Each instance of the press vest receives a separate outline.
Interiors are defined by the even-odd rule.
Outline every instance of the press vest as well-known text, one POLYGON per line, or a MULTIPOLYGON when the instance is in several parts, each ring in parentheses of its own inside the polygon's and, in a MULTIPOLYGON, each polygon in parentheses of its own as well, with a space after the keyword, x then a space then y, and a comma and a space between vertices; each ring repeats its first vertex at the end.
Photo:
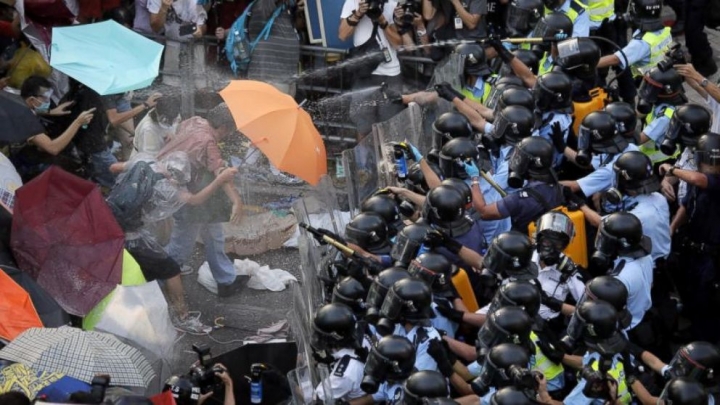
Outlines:
MULTIPOLYGON (((572 0, 570 6, 567 10, 561 11, 566 14, 570 19, 573 24, 574 24, 580 14, 586 11, 586 6, 581 3, 577 0, 572 0)), ((553 10, 551 10, 546 7, 545 10, 545 16, 553 12, 553 10)))
MULTIPOLYGON (((622 361, 615 361, 613 368, 608 371, 608 374, 613 377, 618 384, 617 391, 617 399, 623 404, 629 404, 632 400, 632 396, 628 389, 624 371, 624 366, 622 361)), ((599 368, 598 363, 600 362, 596 361, 592 363, 592 369, 597 371, 599 368)))
POLYGON ((536 349, 535 354, 535 360, 534 371, 539 371, 544 375, 546 380, 551 380, 557 377, 563 373, 564 369, 562 365, 553 362, 548 358, 544 354, 537 343, 539 341, 539 337, 533 332, 530 333, 530 338, 535 344, 536 349))
POLYGON ((639 66, 630 66, 634 76, 642 75, 647 71, 656 66, 658 62, 664 59, 665 54, 669 48, 672 42, 671 32, 669 27, 666 27, 661 30, 650 32, 645 32, 639 39, 647 43, 650 48, 650 56, 649 60, 646 64, 639 66))
POLYGON ((614 13, 614 0, 588 0, 588 4, 587 8, 589 15, 590 21, 595 22, 601 22, 606 19, 609 19, 614 13))
MULTIPOLYGON (((672 156, 668 156, 662 153, 654 141, 648 139, 648 141, 639 146, 639 150, 648 156, 651 160, 653 164, 671 159, 676 159, 680 153, 680 148, 678 147, 672 156)), ((661 114, 671 120, 675 111, 674 107, 666 107, 661 114)), ((656 113, 656 108, 651 113, 646 116, 645 123, 648 125, 657 118, 656 113)))

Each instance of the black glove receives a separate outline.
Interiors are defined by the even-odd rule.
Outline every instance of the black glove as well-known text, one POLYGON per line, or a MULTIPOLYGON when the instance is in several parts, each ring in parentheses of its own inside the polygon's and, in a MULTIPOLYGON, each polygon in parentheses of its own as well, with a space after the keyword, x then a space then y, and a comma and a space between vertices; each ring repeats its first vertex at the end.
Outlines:
POLYGON ((564 134, 559 122, 554 122, 551 127, 552 130, 551 139, 556 151, 561 154, 564 152, 566 145, 564 138, 564 134))
POLYGON ((543 293, 541 302, 551 310, 556 312, 560 312, 562 308, 562 306, 564 302, 558 299, 543 293))
POLYGON ((585 200, 581 197, 577 195, 568 187, 563 187, 562 191, 567 207, 572 211, 580 209, 582 206, 586 205, 585 200))
MULTIPOLYGON (((331 231, 326 229, 320 228, 319 227, 318 232, 319 233, 329 237, 343 244, 347 244, 347 243, 343 238, 331 231)), ((324 245, 328 242, 321 240, 320 239, 319 243, 324 245)))
POLYGON ((441 301, 437 301, 436 304, 437 304, 436 309, 441 315, 456 323, 463 323, 463 317, 464 311, 459 311, 447 305, 441 301))
POLYGON ((536 343, 544 355, 552 362, 557 364, 561 364, 565 354, 561 347, 558 347, 549 343, 542 339, 538 339, 536 343))
POLYGON ((450 360, 444 346, 442 341, 438 339, 431 339, 429 345, 427 352, 436 362, 438 366, 438 369, 442 375, 449 379, 454 373, 453 364, 450 360))
POLYGON ((390 103, 395 104, 403 104, 402 95, 399 91, 395 90, 396 89, 383 88, 382 92, 385 99, 386 100, 390 103))
POLYGON ((427 233, 424 240, 429 246, 436 247, 444 247, 453 253, 458 254, 462 248, 464 246, 452 238, 444 232, 440 230, 435 229, 427 233))
POLYGON ((642 354, 645 350, 639 346, 629 341, 628 341, 626 345, 626 349, 637 361, 641 361, 641 358, 642 354))
POLYGON ((438 96, 450 102, 452 102, 455 98, 459 98, 460 100, 464 100, 465 96, 459 92, 454 89, 448 82, 444 82, 433 87, 438 94, 438 96))
POLYGON ((498 56, 504 63, 509 65, 516 56, 506 48, 498 38, 492 38, 485 41, 485 43, 489 45, 497 52, 498 56))

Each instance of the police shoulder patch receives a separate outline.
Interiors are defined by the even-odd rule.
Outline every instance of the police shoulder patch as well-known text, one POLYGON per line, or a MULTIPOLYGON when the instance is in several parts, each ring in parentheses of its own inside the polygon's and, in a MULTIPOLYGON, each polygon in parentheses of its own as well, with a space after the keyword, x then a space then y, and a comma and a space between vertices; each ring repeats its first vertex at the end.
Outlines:
POLYGON ((335 367, 335 369, 333 375, 337 377, 343 377, 352 359, 352 357, 348 355, 345 355, 340 359, 335 367))

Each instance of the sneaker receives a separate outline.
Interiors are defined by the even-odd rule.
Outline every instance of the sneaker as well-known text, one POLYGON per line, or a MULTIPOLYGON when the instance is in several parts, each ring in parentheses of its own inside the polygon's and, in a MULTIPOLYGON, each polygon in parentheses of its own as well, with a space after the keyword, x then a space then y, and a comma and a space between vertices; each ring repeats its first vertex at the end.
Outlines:
POLYGON ((212 327, 205 325, 200 321, 198 317, 188 315, 185 319, 181 321, 176 321, 175 328, 181 331, 193 334, 206 334, 212 332, 212 327))
POLYGON ((229 297, 238 293, 243 289, 244 285, 243 281, 240 277, 236 277, 235 282, 228 284, 217 284, 218 290, 218 296, 224 298, 229 297))
POLYGON ((181 268, 181 273, 180 271, 181 276, 184 276, 192 274, 194 271, 194 269, 188 265, 183 265, 181 268))

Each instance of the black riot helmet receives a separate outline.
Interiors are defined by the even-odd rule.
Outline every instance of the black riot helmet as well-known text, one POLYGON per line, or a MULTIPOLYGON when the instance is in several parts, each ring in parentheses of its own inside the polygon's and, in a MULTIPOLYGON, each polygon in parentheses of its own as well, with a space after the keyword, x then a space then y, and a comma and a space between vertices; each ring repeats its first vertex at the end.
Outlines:
POLYGON ((448 178, 452 177, 462 179, 469 178, 462 163, 469 162, 474 162, 479 169, 481 167, 480 156, 478 151, 476 142, 468 138, 455 138, 446 143, 442 148, 439 157, 439 165, 444 177, 448 178))
POLYGON ((600 59, 601 53, 600 49, 595 41, 589 38, 572 38, 557 43, 558 56, 555 60, 555 64, 561 68, 563 72, 580 79, 586 79, 595 77, 597 70, 597 65, 600 59))
POLYGON ((425 370, 421 371, 417 371, 412 374, 406 379, 403 387, 404 393, 403 401, 405 405, 423 405, 423 399, 430 398, 437 398, 449 396, 446 379, 442 374, 436 371, 425 370))
POLYGON ((702 106, 695 104, 686 104, 677 108, 673 115, 660 147, 660 149, 664 154, 672 156, 677 149, 678 142, 685 147, 695 147, 700 136, 706 133, 710 130, 712 121, 712 115, 708 109, 702 106))
POLYGON ((186 376, 171 376, 166 382, 162 391, 165 392, 170 391, 174 400, 177 405, 197 405, 201 394, 201 390, 192 379, 186 376))
POLYGON ((344 304, 340 303, 332 303, 325 305, 317 310, 313 319, 312 326, 311 346, 316 350, 326 350, 346 348, 355 348, 358 344, 356 330, 356 319, 351 308, 344 304))
POLYGON ((506 15, 506 26, 511 37, 523 37, 528 35, 535 27, 543 15, 544 7, 542 0, 514 0, 509 3, 506 15))
POLYGON ((703 385, 699 382, 693 379, 686 377, 675 377, 667 383, 660 396, 658 402, 671 405, 708 405, 708 393, 703 385))
MULTIPOLYGON (((524 385, 529 373, 525 372, 529 362, 529 355, 527 349, 511 343, 502 343, 491 348, 487 353, 484 360, 483 369, 479 377, 472 381, 471 388, 477 395, 482 396, 486 394, 492 386, 498 389, 512 385, 524 385)), ((530 384, 535 385, 533 380, 530 384)))
MULTIPOLYGON (((613 169, 616 177, 615 184, 617 188, 616 193, 613 199, 608 198, 611 203, 619 204, 622 200, 622 195, 627 195, 634 196, 644 194, 650 194, 660 190, 660 183, 658 177, 654 174, 652 162, 648 156, 639 151, 629 151, 620 155, 613 165, 613 169)), ((606 198, 614 193, 612 188, 606 192, 606 198)))
POLYGON ((391 267, 380 272, 374 279, 367 296, 366 303, 368 308, 366 312, 365 318, 368 322, 375 323, 379 317, 380 310, 388 291, 394 283, 400 280, 411 277, 407 270, 402 267, 391 267))
POLYGON ((627 212, 615 212, 603 218, 600 224, 595 241, 595 251, 592 256, 591 261, 593 265, 599 271, 606 270, 610 268, 616 258, 620 256, 635 258, 643 257, 649 254, 651 250, 651 242, 649 238, 643 235, 642 225, 639 219, 631 213, 627 212))
POLYGON ((523 308, 511 306, 508 306, 497 309, 489 314, 486 321, 480 329, 477 336, 478 348, 478 356, 481 357, 491 348, 502 343, 511 343, 519 345, 526 348, 530 352, 534 352, 534 347, 530 339, 530 333, 532 329, 533 320, 523 308))
POLYGON ((377 194, 370 197, 363 202, 360 209, 364 213, 371 212, 380 215, 385 221, 388 227, 389 235, 392 239, 404 225, 398 208, 399 204, 394 198, 386 194, 377 194))
POLYGON ((452 277, 453 265, 446 257, 438 253, 430 252, 425 252, 412 261, 408 268, 408 273, 414 277, 424 281, 430 286, 433 293, 442 297, 452 297, 455 295, 452 283, 452 277))
POLYGON ((683 84, 684 80, 673 67, 664 71, 655 66, 645 73, 641 84, 638 90, 638 95, 641 102, 652 105, 660 103, 666 103, 676 105, 687 102, 687 98, 685 97, 683 84))
POLYGON ((528 315, 533 318, 539 313, 539 309, 541 305, 541 293, 537 285, 527 280, 515 280, 502 284, 495 294, 490 305, 489 312, 508 306, 513 306, 523 308, 528 315))
POLYGON ((490 399, 490 405, 538 405, 539 403, 535 399, 530 397, 525 390, 512 386, 507 386, 495 392, 490 399))
POLYGON ((363 391, 370 394, 377 392, 380 384, 386 381, 397 383, 401 382, 408 378, 413 372, 416 354, 415 346, 406 338, 398 336, 385 336, 376 343, 371 349, 364 367, 364 375, 360 386, 363 391))
POLYGON ((576 162, 581 165, 586 166, 590 164, 591 158, 591 152, 597 153, 614 154, 620 153, 627 148, 628 142, 626 138, 618 133, 617 123, 611 114, 606 111, 594 111, 586 115, 579 128, 578 143, 578 154, 576 157, 576 162))
POLYGON ((546 38, 550 37, 559 39, 563 39, 572 37, 573 29, 573 22, 564 12, 554 11, 543 16, 537 24, 532 35, 534 37, 539 37, 546 38))
POLYGON ((339 303, 347 305, 357 317, 363 317, 367 308, 366 302, 367 292, 362 283, 354 278, 350 277, 345 277, 336 284, 333 290, 332 297, 332 303, 339 303))
POLYGON ((422 252, 427 249, 422 245, 427 234, 432 228, 424 221, 419 221, 403 228, 398 234, 390 254, 394 261, 402 266, 406 266, 422 252))
POLYGON ((699 171, 705 173, 709 171, 715 171, 715 167, 720 166, 720 134, 709 133, 700 137, 695 152, 695 161, 698 165, 699 171))
POLYGON ((439 149, 449 141, 453 139, 462 137, 467 138, 471 137, 474 134, 469 120, 463 115, 457 112, 448 112, 443 114, 433 122, 432 127, 434 135, 433 144, 435 147, 439 149))
POLYGON ((535 119, 531 110, 521 106, 514 105, 503 108, 495 114, 493 133, 489 134, 495 144, 499 146, 506 145, 514 145, 522 140, 531 136, 535 119))
POLYGON ((462 56, 464 69, 464 74, 479 77, 486 77, 492 73, 486 59, 485 51, 478 43, 465 43, 458 45, 455 49, 455 53, 456 53, 462 56))
POLYGON ((534 99, 530 90, 524 87, 516 86, 508 86, 508 88, 503 91, 496 106, 496 112, 504 109, 509 106, 519 106, 524 107, 531 111, 534 109, 534 99))
POLYGON ((628 296, 628 292, 627 288, 623 282, 616 278, 611 276, 604 275, 593 278, 586 285, 585 292, 581 302, 588 300, 599 300, 607 302, 615 308, 618 314, 620 327, 624 329, 630 325, 632 317, 627 307, 628 296))
POLYGON ((408 172, 404 184, 406 188, 410 190, 419 194, 425 195, 429 191, 429 187, 426 182, 425 177, 422 171, 419 163, 414 163, 408 168, 408 172))
POLYGON ((564 213, 560 211, 549 211, 541 216, 536 222, 536 230, 535 234, 536 248, 540 259, 547 265, 554 265, 560 262, 561 258, 561 252, 565 250, 575 235, 574 225, 571 219, 564 213))
POLYGON ((432 225, 436 225, 444 228, 449 226, 449 224, 461 218, 465 215, 465 200, 460 192, 451 186, 445 185, 440 185, 429 192, 425 200, 423 208, 423 217, 432 225))
POLYGON ((576 313, 572 316, 579 320, 582 326, 582 331, 581 336, 587 347, 603 355, 610 355, 620 353, 625 347, 627 342, 619 332, 618 315, 616 310, 611 304, 604 301, 596 300, 598 301, 586 301, 576 308, 576 313))
POLYGON ((626 138, 633 138, 634 136, 638 121, 636 112, 633 106, 625 102, 617 101, 609 104, 605 107, 605 111, 609 113, 615 120, 617 129, 619 134, 626 138))
POLYGON ((514 75, 504 75, 498 79, 494 84, 486 100, 486 106, 491 109, 495 110, 499 99, 501 95, 508 86, 512 86, 525 87, 524 83, 521 78, 514 75))
POLYGON ((532 261, 532 243, 527 235, 516 231, 510 231, 502 233, 493 239, 484 258, 483 263, 485 269, 494 274, 512 278, 527 279, 536 278, 538 273, 537 266, 532 261))
POLYGON ((466 182, 460 179, 455 177, 451 177, 446 179, 441 182, 441 185, 447 185, 453 187, 461 193, 464 199, 465 203, 465 209, 467 210, 472 207, 472 192, 470 188, 466 182))
POLYGON ((359 246, 363 249, 373 254, 389 254, 391 246, 389 239, 389 234, 388 227, 383 217, 376 213, 368 212, 366 213, 361 213, 354 217, 346 227, 346 236, 347 240, 359 246))
MULTIPOLYGON (((540 60, 535 52, 527 49, 516 49, 511 53, 519 60, 531 70, 534 75, 538 74, 540 60)), ((507 68, 511 71, 513 69, 507 68)))
POLYGON ((631 0, 629 6, 629 12, 633 20, 634 25, 641 31, 648 32, 656 31, 664 28, 661 16, 663 5, 663 0, 631 0))
POLYGON ((525 180, 531 179, 550 183, 554 182, 556 178, 552 169, 554 153, 555 151, 551 142, 544 138, 537 136, 531 136, 520 141, 514 149, 510 157, 509 163, 508 186, 515 188, 521 188, 525 180))
POLYGON ((572 80, 564 73, 556 71, 552 71, 539 76, 533 89, 533 93, 536 107, 541 112, 557 111, 566 112, 572 112, 573 105, 571 96, 572 90, 572 80))
POLYGON ((413 278, 399 280, 389 289, 382 305, 380 312, 381 317, 385 318, 393 322, 411 322, 409 323, 421 322, 436 317, 431 307, 432 299, 432 293, 429 287, 424 281, 413 278))
POLYGON ((720 378, 720 373, 716 374, 715 370, 720 369, 720 352, 716 346, 706 342, 698 341, 693 342, 681 347, 677 352, 669 364, 670 368, 669 372, 671 376, 678 377, 689 377, 701 383, 708 388, 713 388, 717 386, 720 378))

